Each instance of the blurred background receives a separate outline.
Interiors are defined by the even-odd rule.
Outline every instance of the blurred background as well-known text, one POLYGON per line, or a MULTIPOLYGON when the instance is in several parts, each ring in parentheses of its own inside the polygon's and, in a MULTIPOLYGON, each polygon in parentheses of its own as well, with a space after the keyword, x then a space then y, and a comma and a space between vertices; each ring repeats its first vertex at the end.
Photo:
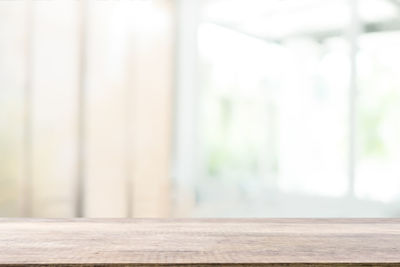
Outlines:
POLYGON ((0 216, 19 217, 400 217, 400 0, 49 0, 0 0, 0 216))

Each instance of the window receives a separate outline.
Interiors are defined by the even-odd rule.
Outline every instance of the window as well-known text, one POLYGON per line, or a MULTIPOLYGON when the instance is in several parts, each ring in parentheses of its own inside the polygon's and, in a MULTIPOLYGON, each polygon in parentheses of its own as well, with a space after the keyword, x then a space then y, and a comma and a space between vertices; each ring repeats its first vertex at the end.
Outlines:
POLYGON ((297 0, 277 1, 222 1, 204 1, 201 7, 197 27, 198 60, 192 64, 197 64, 197 97, 198 109, 196 115, 199 142, 194 149, 201 166, 193 184, 198 199, 194 214, 201 216, 342 216, 393 216, 398 211, 392 207, 400 197, 399 140, 399 82, 396 71, 399 67, 399 5, 398 1, 374 0, 360 1, 354 0, 332 1, 297 0))

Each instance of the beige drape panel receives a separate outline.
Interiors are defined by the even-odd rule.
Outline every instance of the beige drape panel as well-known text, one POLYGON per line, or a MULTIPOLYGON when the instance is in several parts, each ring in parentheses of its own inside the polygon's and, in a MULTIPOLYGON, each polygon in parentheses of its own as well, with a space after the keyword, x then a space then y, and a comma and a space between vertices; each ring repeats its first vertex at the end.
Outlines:
POLYGON ((170 215, 170 187, 171 123, 174 68, 175 9, 174 2, 169 0, 152 1, 54 1, 0 1, 0 102, 0 216, 68 217, 77 216, 77 201, 80 193, 82 215, 88 217, 161 217, 170 215), (142 11, 149 16, 138 16, 142 11), (83 155, 79 161, 79 152, 83 155))

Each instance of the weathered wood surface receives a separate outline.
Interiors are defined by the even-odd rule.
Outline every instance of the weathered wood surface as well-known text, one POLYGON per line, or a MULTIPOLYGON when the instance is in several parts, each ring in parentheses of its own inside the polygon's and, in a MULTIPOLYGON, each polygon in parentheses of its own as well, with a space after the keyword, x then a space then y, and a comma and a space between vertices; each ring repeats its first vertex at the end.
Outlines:
POLYGON ((283 266, 291 265, 304 266, 325 266, 329 265, 340 266, 356 265, 363 266, 389 265, 400 266, 400 219, 161 219, 4 219, 0 219, 0 264, 24 265, 28 264, 51 265, 101 265, 105 264, 128 265, 164 264, 169 265, 198 265, 221 264, 241 266, 249 264, 283 266))

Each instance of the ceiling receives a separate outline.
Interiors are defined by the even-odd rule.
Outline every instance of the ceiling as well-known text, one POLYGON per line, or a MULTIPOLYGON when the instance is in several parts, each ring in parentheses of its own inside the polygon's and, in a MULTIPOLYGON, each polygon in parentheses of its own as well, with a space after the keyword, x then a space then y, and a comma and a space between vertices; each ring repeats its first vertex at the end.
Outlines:
POLYGON ((395 30, 400 30, 400 0, 337 0, 333 1, 313 0, 208 0, 203 2, 202 15, 203 21, 212 23, 238 31, 262 39, 279 41, 288 38, 299 36, 313 36, 317 38, 340 34, 345 34, 354 19, 352 11, 356 7, 358 19, 366 31, 395 30))

